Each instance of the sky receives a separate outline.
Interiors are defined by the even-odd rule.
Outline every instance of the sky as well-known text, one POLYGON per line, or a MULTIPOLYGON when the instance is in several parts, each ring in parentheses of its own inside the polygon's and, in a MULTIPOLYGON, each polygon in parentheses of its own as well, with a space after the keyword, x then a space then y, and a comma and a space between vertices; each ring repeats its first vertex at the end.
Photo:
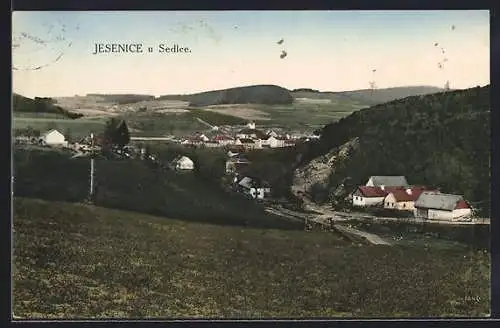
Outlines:
POLYGON ((490 69, 489 10, 445 11, 190 11, 52 12, 14 12, 12 19, 12 35, 13 91, 28 97, 41 96, 49 97, 83 95, 90 93, 128 93, 158 95, 169 94, 182 94, 256 84, 275 84, 289 89, 310 88, 326 91, 337 91, 417 85, 429 85, 443 87, 448 80, 451 88, 459 89, 489 84, 490 69), (144 53, 109 53, 93 54, 96 43, 143 43, 144 53), (188 47, 192 52, 183 54, 158 53, 159 44, 188 47), (288 54, 285 58, 279 58, 283 50, 288 54), (149 54, 148 47, 152 47, 154 51, 149 54))

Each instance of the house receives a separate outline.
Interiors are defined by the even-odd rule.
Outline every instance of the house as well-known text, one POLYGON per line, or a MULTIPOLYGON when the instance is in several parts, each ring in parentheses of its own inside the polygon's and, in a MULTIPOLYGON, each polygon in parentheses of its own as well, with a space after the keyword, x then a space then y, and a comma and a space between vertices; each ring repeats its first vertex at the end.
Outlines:
POLYGON ((194 163, 189 157, 183 156, 177 156, 172 162, 172 167, 176 170, 193 170, 194 168, 194 163))
POLYGON ((406 177, 402 176, 371 176, 366 184, 366 186, 385 187, 383 186, 390 187, 407 187, 409 186, 407 182, 406 177))
POLYGON ((469 203, 460 195, 448 194, 438 192, 424 191, 416 201, 414 206, 415 208, 414 213, 416 218, 422 218, 432 220, 446 220, 453 221, 472 216, 472 209, 469 203))
POLYGON ((404 189, 397 189, 392 191, 388 193, 384 200, 384 208, 389 209, 413 211, 415 202, 419 197, 427 189, 424 187, 418 187, 414 186, 404 189))
POLYGON ((262 144, 260 140, 257 140, 245 138, 246 139, 240 139, 241 145, 248 149, 257 149, 262 148, 262 144))
POLYGON ((270 137, 276 137, 274 138, 278 137, 278 134, 272 130, 268 130, 266 133, 267 136, 270 137))
POLYGON ((232 137, 225 135, 218 135, 213 139, 221 145, 223 146, 232 144, 234 143, 234 139, 232 137))
POLYGON ((285 141, 276 137, 272 136, 269 136, 267 139, 262 142, 263 147, 265 145, 270 147, 271 148, 284 147, 285 143, 285 141))
POLYGON ((249 196, 254 199, 263 199, 270 194, 271 190, 268 184, 261 180, 256 178, 244 177, 237 183, 240 190, 241 191, 249 196))
POLYGON ((400 187, 389 187, 381 186, 383 187, 371 186, 359 186, 352 195, 352 202, 353 206, 365 207, 372 206, 378 206, 384 204, 384 200, 389 193, 393 191, 402 188, 400 187))
POLYGON ((54 146, 67 146, 68 143, 64 135, 58 131, 54 129, 48 131, 41 136, 40 141, 45 144, 47 145, 54 146))
POLYGON ((254 129, 245 128, 245 129, 240 130, 236 135, 237 138, 242 139, 257 139, 266 140, 268 137, 264 132, 260 130, 254 129))
POLYGON ((249 122, 246 126, 247 128, 252 130, 256 129, 256 126, 254 122, 249 122))

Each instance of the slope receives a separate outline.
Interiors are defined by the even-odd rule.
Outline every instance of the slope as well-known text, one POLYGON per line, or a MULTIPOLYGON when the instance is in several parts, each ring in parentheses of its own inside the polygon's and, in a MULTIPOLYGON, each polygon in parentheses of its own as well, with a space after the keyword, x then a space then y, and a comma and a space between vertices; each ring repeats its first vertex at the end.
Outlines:
POLYGON ((292 104, 293 98, 287 89, 274 85, 254 85, 252 86, 238 87, 226 89, 210 91, 187 95, 170 95, 160 96, 159 99, 179 100, 188 101, 190 102, 190 106, 205 106, 227 104, 292 104))
MULTIPOLYGON (((248 226, 284 229, 303 229, 303 224, 291 222, 265 212, 263 207, 242 196, 224 192, 221 187, 203 178, 204 170, 212 168, 208 164, 196 161, 195 165, 201 169, 192 172, 180 173, 156 167, 151 167, 139 160, 117 160, 95 159, 95 203, 101 206, 116 208, 200 222, 209 222, 214 224, 248 226)), ((14 195, 22 197, 31 197, 57 201, 80 202, 86 200, 89 190, 89 176, 90 162, 88 158, 79 158, 71 159, 69 153, 45 150, 33 150, 16 148, 14 152, 14 195)), ((222 171, 224 166, 220 165, 222 171)))
POLYGON ((13 311, 16 318, 85 319, 112 318, 232 318, 366 316, 477 316, 489 313, 490 263, 488 254, 478 252, 377 246, 351 246, 327 233, 315 232, 264 230, 192 223, 85 205, 16 198, 14 205, 13 311))
MULTIPOLYGON (((332 166, 326 179, 322 178, 322 185, 318 185, 315 191, 320 194, 318 201, 335 201, 334 192, 342 185, 345 191, 351 191, 355 186, 365 183, 370 175, 406 175, 411 184, 437 186, 444 192, 462 194, 486 215, 489 215, 490 201, 490 88, 487 86, 422 96, 414 96, 371 107, 354 113, 337 122, 325 126, 321 131, 321 140, 311 145, 304 155, 302 167, 297 170, 298 175, 304 173, 315 158, 326 155, 325 161, 337 156, 342 145, 359 137, 359 145, 354 152, 332 166)), ((341 200, 346 193, 338 195, 341 200)), ((300 177, 307 180, 308 175, 300 177)))

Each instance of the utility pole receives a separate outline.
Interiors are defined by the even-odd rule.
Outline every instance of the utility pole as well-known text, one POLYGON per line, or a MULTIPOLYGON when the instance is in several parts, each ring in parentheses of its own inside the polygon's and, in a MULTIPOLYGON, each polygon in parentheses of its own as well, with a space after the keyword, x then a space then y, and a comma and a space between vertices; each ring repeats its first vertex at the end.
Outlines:
POLYGON ((91 134, 91 158, 90 177, 90 183, 89 198, 91 202, 93 201, 94 185, 94 136, 92 132, 91 134))

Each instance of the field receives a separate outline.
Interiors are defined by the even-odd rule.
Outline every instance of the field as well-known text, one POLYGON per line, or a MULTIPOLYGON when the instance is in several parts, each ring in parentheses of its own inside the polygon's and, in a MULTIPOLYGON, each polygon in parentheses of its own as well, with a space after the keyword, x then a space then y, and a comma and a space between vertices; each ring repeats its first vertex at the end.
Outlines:
POLYGON ((14 204, 13 313, 20 318, 168 318, 179 317, 258 318, 339 317, 484 316, 489 313, 490 267, 489 254, 470 250, 441 250, 428 248, 349 245, 329 233, 229 227, 187 222, 85 205, 16 198, 14 204))
POLYGON ((31 113, 16 114, 13 117, 13 129, 16 130, 25 129, 30 127, 43 133, 51 129, 57 129, 65 134, 69 134, 75 138, 87 136, 92 132, 98 133, 104 130, 105 119, 99 118, 88 118, 70 119, 57 117, 57 115, 44 113, 41 114, 31 113))

